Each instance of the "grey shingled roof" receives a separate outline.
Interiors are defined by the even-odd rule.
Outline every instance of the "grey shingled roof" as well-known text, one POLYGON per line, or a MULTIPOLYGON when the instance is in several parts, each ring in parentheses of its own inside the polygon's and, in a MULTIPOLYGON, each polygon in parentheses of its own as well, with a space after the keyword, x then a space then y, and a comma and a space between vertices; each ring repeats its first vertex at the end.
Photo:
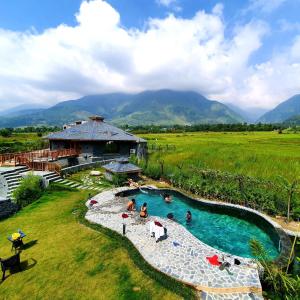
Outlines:
POLYGON ((63 131, 50 134, 46 137, 50 140, 74 140, 97 141, 125 141, 142 142, 146 142, 145 140, 122 130, 105 122, 93 121, 88 121, 88 122, 63 130, 63 131))
POLYGON ((112 173, 131 173, 140 172, 141 170, 141 168, 131 163, 113 162, 110 163, 105 165, 104 164, 103 168, 108 171, 112 173))

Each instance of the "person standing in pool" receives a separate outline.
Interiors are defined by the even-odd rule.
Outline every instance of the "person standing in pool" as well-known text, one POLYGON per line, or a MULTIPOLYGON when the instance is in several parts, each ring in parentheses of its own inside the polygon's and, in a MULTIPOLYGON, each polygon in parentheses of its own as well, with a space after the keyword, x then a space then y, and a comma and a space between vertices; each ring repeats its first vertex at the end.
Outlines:
POLYGON ((148 216, 147 209, 147 203, 144 203, 141 208, 140 211, 140 217, 145 218, 148 216))
POLYGON ((192 215, 190 211, 187 211, 186 218, 186 222, 189 223, 192 221, 192 215))
POLYGON ((167 194, 164 194, 164 199, 166 203, 171 203, 172 202, 171 195, 167 194))

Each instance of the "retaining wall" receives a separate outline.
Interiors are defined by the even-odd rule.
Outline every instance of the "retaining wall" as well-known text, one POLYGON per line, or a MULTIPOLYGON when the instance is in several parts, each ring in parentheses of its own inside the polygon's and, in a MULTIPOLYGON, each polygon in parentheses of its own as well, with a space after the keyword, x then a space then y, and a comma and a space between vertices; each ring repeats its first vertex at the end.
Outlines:
POLYGON ((0 220, 8 217, 17 212, 19 208, 18 209, 18 205, 13 202, 9 201, 11 200, 6 200, 4 201, 0 201, 0 220))
POLYGON ((104 160, 100 161, 90 162, 82 164, 72 166, 64 168, 61 171, 61 175, 64 176, 70 174, 75 173, 82 170, 88 169, 94 167, 100 167, 105 164, 109 163, 115 160, 116 159, 110 159, 108 160, 104 160))

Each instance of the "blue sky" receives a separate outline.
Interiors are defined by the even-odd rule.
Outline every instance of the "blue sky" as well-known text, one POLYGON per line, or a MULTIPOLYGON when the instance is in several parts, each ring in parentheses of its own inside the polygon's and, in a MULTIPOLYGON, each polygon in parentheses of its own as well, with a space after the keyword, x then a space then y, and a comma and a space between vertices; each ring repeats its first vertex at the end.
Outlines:
MULTIPOLYGON (((213 32, 216 36, 220 33, 223 37, 220 46, 225 47, 220 54, 217 46, 207 59, 209 59, 215 54, 222 63, 224 57, 228 56, 228 46, 235 43, 239 47, 238 39, 244 40, 243 30, 256 45, 248 53, 245 49, 239 50, 241 61, 239 65, 239 74, 227 74, 223 68, 213 75, 219 77, 220 81, 227 79, 228 84, 233 84, 231 89, 218 88, 214 89, 206 88, 208 78, 199 79, 199 84, 187 82, 178 89, 190 88, 198 91, 209 97, 213 97, 226 102, 235 102, 240 106, 260 106, 269 107, 279 103, 281 98, 289 96, 300 90, 300 86, 288 83, 277 94, 276 100, 270 101, 275 96, 267 90, 279 79, 273 76, 267 86, 260 86, 260 94, 247 90, 246 83, 251 86, 258 80, 270 75, 270 67, 274 71, 274 66, 277 62, 284 63, 281 67, 283 72, 287 71, 289 67, 298 63, 299 57, 295 54, 292 62, 288 57, 298 49, 297 39, 300 34, 300 22, 299 18, 300 0, 226 0, 222 1, 202 0, 107 0, 108 7, 120 16, 120 20, 113 24, 115 31, 124 29, 128 35, 132 34, 133 29, 139 32, 139 36, 150 37, 151 19, 167 21, 171 13, 178 24, 183 20, 191 20, 209 32, 210 20, 202 24, 206 20, 195 21, 195 15, 200 11, 204 11, 205 16, 213 18, 222 25, 218 27, 219 32, 213 32), (248 93, 247 97, 239 102, 240 93, 248 93), (251 102, 253 97, 265 97, 266 101, 258 100, 251 102), (282 59, 282 53, 286 53, 286 57, 282 59), (242 78, 239 83, 237 77, 242 78)), ((56 30, 62 25, 75 31, 80 22, 76 17, 79 13, 83 0, 61 0, 57 1, 49 0, 0 0, 0 28, 5 32, 5 40, 10 38, 8 32, 12 32, 18 35, 20 46, 16 51, 21 51, 25 38, 31 41, 48 37, 48 29, 56 30)), ((144 80, 153 80, 153 76, 158 76, 161 70, 151 74, 148 66, 138 72, 128 66, 128 73, 123 74, 124 62, 117 66, 97 60, 98 67, 104 64, 107 69, 111 69, 110 76, 131 76, 129 91, 138 91, 147 88, 156 89, 156 84, 144 84, 135 79, 138 75, 147 73, 144 80)), ((68 71, 67 87, 51 87, 51 103, 72 96, 80 96, 90 92, 88 88, 72 91, 70 83, 73 75, 75 80, 87 80, 93 70, 84 74, 78 70, 68 71)), ((23 98, 21 89, 16 95, 5 95, 12 98, 15 104, 23 104, 30 90, 35 89, 31 101, 38 102, 38 98, 49 99, 45 95, 49 89, 41 88, 48 85, 49 81, 35 87, 38 81, 29 74, 22 83, 26 88, 23 98)), ((96 82, 92 80, 90 93, 97 92, 107 92, 115 90, 126 90, 124 83, 113 86, 110 82, 95 89, 96 82)), ((132 46, 131 52, 136 52, 137 56, 132 58, 133 62, 139 59, 139 49, 143 37, 131 42, 138 44, 132 46)), ((17 76, 0 74, 3 84, 11 83, 17 76)), ((37 73, 45 75, 45 82, 50 70, 38 70, 37 73)), ((91 2, 97 2, 100 12, 103 1, 85 1, 88 7, 91 2)), ((157 29, 158 34, 162 35, 164 25, 160 22, 157 29)), ((171 88, 176 86, 170 80, 166 80, 165 86, 171 88)), ((104 42, 102 38, 103 48, 112 46, 111 41, 104 42)), ((102 20, 92 21, 95 26, 103 26, 102 20)), ((3 108, 11 106, 13 102, 5 103, 0 99, 3 108)), ((73 43, 69 48, 77 52, 80 50, 73 43)), ((210 45, 204 40, 200 42, 209 49, 210 45)), ((64 66, 59 62, 57 67, 66 70, 64 66)), ((23 64, 14 60, 13 65, 23 69, 15 64, 23 64)), ((4 54, 0 52, 0 63, 4 54)), ((184 49, 186 40, 181 41, 184 49)), ((45 61, 45 69, 50 63, 45 61)), ((84 22, 88 23, 90 19, 86 18, 84 22)), ((114 47, 123 47, 123 43, 114 47)), ((173 68, 170 62, 169 71, 173 68)), ((174 39, 177 31, 173 31, 174 39)), ((116 48, 111 52, 119 52, 116 48)), ((174 63, 179 58, 174 57, 174 63)), ((178 72, 178 82, 181 76, 178 72)), ((93 54, 92 57, 100 57, 93 54)), ((36 64, 33 58, 32 64, 36 64)))

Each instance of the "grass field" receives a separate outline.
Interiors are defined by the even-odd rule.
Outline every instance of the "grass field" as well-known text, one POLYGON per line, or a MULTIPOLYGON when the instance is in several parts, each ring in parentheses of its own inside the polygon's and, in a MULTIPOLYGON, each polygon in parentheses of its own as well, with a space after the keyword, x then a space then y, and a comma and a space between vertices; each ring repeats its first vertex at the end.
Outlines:
POLYGON ((0 135, 0 143, 5 142, 27 142, 31 141, 33 142, 39 140, 41 140, 41 137, 38 136, 37 133, 13 133, 12 135, 8 137, 4 137, 0 135))
POLYGON ((87 192, 79 191, 55 190, 46 192, 41 199, 27 207, 13 217, 0 222, 0 257, 7 257, 11 255, 10 244, 6 237, 20 228, 27 234, 24 241, 28 246, 21 254, 21 258, 23 271, 15 273, 0 284, 0 299, 7 299, 181 299, 177 295, 143 273, 134 263, 125 247, 115 239, 106 234, 87 227, 79 223, 74 213, 74 209, 87 198, 87 192))
POLYGON ((29 151, 37 149, 44 148, 47 146, 47 142, 41 137, 38 136, 37 133, 14 133, 9 137, 4 137, 0 135, 0 154, 3 153, 18 152, 29 151))
POLYGON ((175 165, 183 163, 185 167, 192 165, 201 168, 205 168, 226 171, 237 174, 243 174, 260 178, 273 179, 279 175, 291 180, 300 175, 300 133, 279 134, 276 132, 240 132, 236 133, 226 132, 194 132, 179 134, 175 133, 167 134, 143 134, 139 136, 147 139, 149 144, 161 145, 175 145, 177 150, 172 150, 159 152, 157 151, 150 156, 150 160, 155 161, 159 159, 163 159, 166 165, 175 165))

